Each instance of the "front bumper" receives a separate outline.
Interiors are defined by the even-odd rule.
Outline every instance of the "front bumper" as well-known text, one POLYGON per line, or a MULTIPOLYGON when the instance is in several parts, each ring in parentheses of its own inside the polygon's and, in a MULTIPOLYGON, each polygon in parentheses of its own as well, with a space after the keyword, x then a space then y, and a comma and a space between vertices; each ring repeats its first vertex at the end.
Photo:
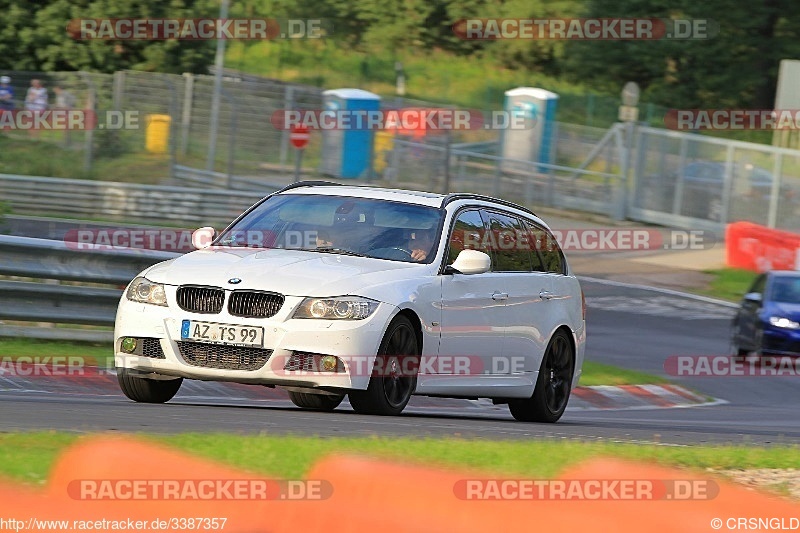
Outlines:
POLYGON ((766 323, 763 330, 761 350, 764 353, 777 355, 800 356, 800 330, 776 327, 766 323))
POLYGON ((224 309, 218 314, 201 314, 184 311, 175 305, 175 287, 167 287, 168 307, 132 302, 122 297, 117 312, 115 326, 115 365, 155 378, 170 376, 202 380, 225 381, 253 384, 334 389, 366 389, 369 382, 371 365, 387 326, 398 309, 382 302, 369 318, 361 320, 290 319, 303 298, 286 296, 284 305, 275 316, 263 319, 232 316, 224 309), (273 350, 265 365, 257 370, 233 370, 190 365, 182 355, 178 343, 181 339, 181 323, 185 319, 264 328, 264 349, 273 350), (336 356, 343 362, 344 372, 302 371, 288 371, 283 368, 295 352, 301 352, 336 356), (165 358, 138 356, 123 352, 120 346, 122 337, 157 338, 165 358))

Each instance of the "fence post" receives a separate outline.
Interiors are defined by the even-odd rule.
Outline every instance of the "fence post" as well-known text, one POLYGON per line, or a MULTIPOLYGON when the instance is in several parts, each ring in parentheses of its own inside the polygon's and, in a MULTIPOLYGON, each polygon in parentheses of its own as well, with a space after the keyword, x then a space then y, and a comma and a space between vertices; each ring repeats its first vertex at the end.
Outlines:
POLYGON ((170 160, 169 165, 170 178, 175 178, 176 154, 177 143, 176 134, 177 125, 176 123, 178 102, 177 101, 177 89, 174 83, 168 78, 164 78, 164 82, 168 87, 170 93, 169 110, 170 121, 169 126, 169 138, 168 147, 170 160))
MULTIPOLYGON (((88 127, 85 131, 85 144, 83 170, 88 173, 91 170, 93 158, 93 147, 94 127, 88 127)), ((81 75, 88 87, 86 109, 91 115, 96 117, 96 93, 94 85, 89 77, 83 71, 81 75)))
POLYGON ((187 154, 193 103, 193 95, 194 75, 190 73, 184 73, 183 76, 185 80, 184 93, 184 98, 182 111, 181 130, 181 154, 185 156, 187 154))
POLYGON ((448 128, 445 132, 444 166, 443 184, 442 193, 445 194, 449 194, 450 184, 450 169, 451 147, 451 138, 450 131, 448 128))
POLYGON ((731 196, 733 184, 734 156, 734 146, 730 143, 727 148, 724 175, 722 202, 722 206, 720 216, 720 223, 723 228, 729 219, 729 215, 731 200, 731 196))
POLYGON ((117 111, 123 109, 123 104, 125 80, 125 71, 115 71, 113 74, 113 85, 112 108, 117 111))
POLYGON ((616 188, 613 195, 612 219, 618 221, 625 220, 630 168, 631 166, 631 154, 633 146, 634 122, 618 123, 618 127, 623 129, 621 157, 621 174, 616 188))
POLYGON ((233 179, 233 170, 235 146, 235 141, 238 128, 238 106, 235 98, 227 93, 227 91, 223 90, 221 95, 231 104, 231 120, 229 130, 229 134, 227 167, 225 188, 229 189, 232 187, 233 179))
MULTIPOLYGON (((281 166, 285 165, 287 161, 290 130, 283 128, 281 135, 280 150, 279 161, 281 166)), ((289 110, 293 109, 294 105, 294 88, 291 84, 286 86, 284 101, 284 113, 289 110)))
POLYGON ((773 171, 773 180, 771 185, 769 209, 768 212, 768 227, 773 229, 776 227, 777 221, 778 206, 781 199, 780 190, 781 190, 782 174, 782 159, 783 155, 778 151, 775 155, 775 161, 773 171))

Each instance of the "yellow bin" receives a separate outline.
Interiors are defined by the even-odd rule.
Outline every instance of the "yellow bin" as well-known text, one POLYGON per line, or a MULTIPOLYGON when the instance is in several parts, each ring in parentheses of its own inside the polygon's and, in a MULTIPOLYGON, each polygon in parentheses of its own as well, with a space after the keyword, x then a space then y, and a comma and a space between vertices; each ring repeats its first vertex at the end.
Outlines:
POLYGON ((167 153, 169 144, 169 138, 171 118, 169 115, 157 114, 151 114, 146 116, 147 124, 145 134, 145 147, 148 152, 155 153, 167 153))

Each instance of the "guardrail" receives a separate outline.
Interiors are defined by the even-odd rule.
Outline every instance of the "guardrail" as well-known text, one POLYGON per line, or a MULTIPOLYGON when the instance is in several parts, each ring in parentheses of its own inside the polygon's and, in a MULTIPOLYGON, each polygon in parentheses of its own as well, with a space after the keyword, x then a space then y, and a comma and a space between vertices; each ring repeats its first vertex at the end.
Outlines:
MULTIPOLYGON (((0 282, 0 320, 27 322, 43 322, 51 324, 76 324, 94 326, 113 326, 118 302, 121 296, 123 287, 141 271, 155 263, 177 257, 177 253, 133 249, 111 250, 92 245, 14 236, 0 236, 0 275, 13 277, 0 282), (78 282, 82 284, 64 284, 60 282, 78 282)), ((58 327, 47 328, 5 325, 0 326, 0 336, 21 336, 37 338, 102 341, 111 340, 113 334, 108 330, 74 329, 58 327)))
POLYGON ((179 165, 173 166, 173 179, 182 185, 191 185, 214 189, 223 189, 239 191, 253 191, 258 192, 263 195, 269 194, 278 190, 284 186, 267 182, 260 178, 252 176, 243 176, 231 175, 223 173, 179 165))
POLYGON ((268 193, 269 189, 242 191, 209 188, 205 184, 201 188, 146 185, 129 183, 96 181, 0 174, 0 196, 16 213, 39 214, 108 220, 135 220, 141 223, 171 223, 224 226, 268 193))

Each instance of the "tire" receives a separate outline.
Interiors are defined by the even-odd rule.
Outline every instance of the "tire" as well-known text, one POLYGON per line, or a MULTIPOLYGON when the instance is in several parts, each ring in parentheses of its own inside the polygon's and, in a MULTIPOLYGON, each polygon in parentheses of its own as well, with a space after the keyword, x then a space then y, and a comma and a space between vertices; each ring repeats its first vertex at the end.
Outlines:
POLYGON ((173 398, 180 388, 184 378, 179 378, 171 380, 155 380, 134 376, 128 369, 122 368, 117 368, 117 377, 120 388, 126 397, 136 402, 145 403, 164 403, 173 398))
POLYGON ((367 390, 350 391, 349 396, 350 404, 356 413, 388 416, 400 414, 407 404, 416 387, 418 363, 420 352, 415 331, 409 319, 399 314, 390 324, 378 350, 375 367, 380 370, 372 374, 367 390), (401 369, 410 367, 415 370, 404 375, 401 369), (401 371, 396 373, 398 366, 401 371))
POLYGON ((569 400, 574 370, 574 352, 568 335, 562 330, 558 330, 551 339, 545 352, 539 372, 533 395, 528 399, 513 399, 509 401, 509 408, 512 415, 517 421, 554 423, 558 421, 563 414, 569 400))
POLYGON ((331 412, 344 400, 344 395, 340 395, 334 396, 322 394, 306 393, 288 391, 290 400, 298 407, 311 410, 331 412))

